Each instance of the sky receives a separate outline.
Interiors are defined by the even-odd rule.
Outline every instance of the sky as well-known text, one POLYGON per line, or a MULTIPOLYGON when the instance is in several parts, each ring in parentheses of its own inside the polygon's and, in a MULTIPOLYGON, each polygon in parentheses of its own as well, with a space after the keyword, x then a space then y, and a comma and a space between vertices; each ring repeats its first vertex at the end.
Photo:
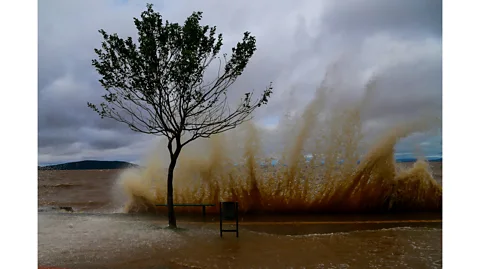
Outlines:
MULTIPOLYGON (((365 113, 364 124, 367 134, 373 134, 395 123, 427 115, 442 118, 442 2, 432 0, 345 0, 341 1, 313 0, 281 1, 222 1, 216 0, 194 1, 164 1, 150 1, 166 20, 182 23, 193 11, 203 11, 203 23, 217 26, 217 31, 224 34, 224 47, 227 52, 247 30, 257 37, 257 50, 243 74, 232 87, 231 99, 242 89, 261 89, 273 82, 274 92, 268 105, 255 113, 255 121, 266 133, 282 126, 279 120, 286 110, 299 111, 311 100, 327 69, 334 62, 341 62, 339 94, 344 99, 361 96, 365 79, 372 72, 378 73, 381 79, 365 113)), ((101 37, 98 33, 99 28, 124 37, 137 37, 133 21, 145 9, 146 1, 92 0, 41 0, 38 5, 38 161, 40 165, 91 159, 139 162, 158 137, 135 133, 124 125, 111 120, 103 120, 87 106, 87 102, 99 103, 104 92, 100 85, 91 61, 95 56, 93 49, 100 46, 101 37)), ((437 126, 432 131, 414 134, 400 142, 396 147, 398 156, 411 155, 420 147, 424 155, 437 156, 442 154, 441 126, 437 126)), ((274 149, 278 144, 273 143, 266 148, 274 149)))

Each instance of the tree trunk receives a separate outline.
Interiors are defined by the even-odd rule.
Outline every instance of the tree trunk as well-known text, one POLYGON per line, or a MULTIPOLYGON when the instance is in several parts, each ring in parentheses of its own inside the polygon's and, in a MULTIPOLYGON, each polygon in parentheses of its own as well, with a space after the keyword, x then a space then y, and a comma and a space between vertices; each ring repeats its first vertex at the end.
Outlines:
POLYGON ((173 198, 173 178, 174 170, 177 160, 177 156, 173 156, 171 159, 170 164, 168 169, 167 184, 167 199, 168 217, 169 223, 168 227, 171 228, 177 228, 175 215, 174 208, 173 203, 174 205, 173 198))

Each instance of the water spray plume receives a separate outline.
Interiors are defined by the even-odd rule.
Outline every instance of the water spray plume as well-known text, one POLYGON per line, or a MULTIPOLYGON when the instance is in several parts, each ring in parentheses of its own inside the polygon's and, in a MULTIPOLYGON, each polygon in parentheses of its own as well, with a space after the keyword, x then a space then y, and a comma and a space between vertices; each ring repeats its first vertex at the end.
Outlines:
MULTIPOLYGON (((314 97, 291 127, 281 129, 288 135, 282 156, 276 165, 271 165, 268 156, 263 156, 261 141, 262 129, 249 122, 236 129, 209 139, 196 141, 183 150, 176 168, 174 178, 174 203, 217 203, 221 201, 238 200, 241 211, 248 213, 353 213, 411 211, 440 211, 442 207, 442 187, 433 177, 427 162, 421 159, 408 169, 397 166, 394 159, 395 146, 399 140, 416 132, 423 132, 432 126, 431 118, 408 122, 390 129, 362 158, 359 151, 362 140, 362 112, 371 100, 375 89, 375 79, 371 79, 365 86, 365 93, 362 99, 347 107, 338 106, 330 110, 326 109, 331 91, 331 86, 326 79, 317 90, 314 97), (312 155, 308 161, 305 157, 307 153, 312 155)), ((169 158, 160 159, 166 147, 160 147, 148 160, 145 168, 128 170, 120 176, 119 182, 129 198, 125 206, 126 212, 151 212, 167 210, 161 207, 155 208, 155 203, 166 203, 166 170, 169 158)), ((176 208, 177 212, 200 212, 197 208, 176 208)), ((219 207, 208 209, 217 212, 219 207)))

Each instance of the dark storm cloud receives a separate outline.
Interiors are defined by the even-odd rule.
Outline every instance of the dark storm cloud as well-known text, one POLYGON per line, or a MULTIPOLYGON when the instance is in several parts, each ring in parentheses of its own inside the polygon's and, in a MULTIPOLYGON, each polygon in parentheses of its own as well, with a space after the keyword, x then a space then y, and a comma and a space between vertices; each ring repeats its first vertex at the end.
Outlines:
POLYGON ((430 61, 426 61, 418 63, 408 63, 400 64, 384 70, 377 83, 377 89, 373 97, 374 106, 368 108, 366 112, 366 117, 370 119, 388 118, 397 116, 405 119, 412 119, 422 113, 441 117, 442 91, 442 76, 441 61, 437 58, 430 61))
POLYGON ((51 128, 55 131, 52 132, 47 130, 42 130, 42 134, 40 135, 39 133, 38 143, 38 147, 43 150, 53 145, 57 146, 58 147, 64 147, 69 145, 77 141, 77 139, 74 135, 70 135, 67 133, 71 130, 67 128, 51 128))
MULTIPOLYGON (((441 118, 441 2, 432 0, 384 1, 379 0, 363 1, 318 1, 314 0, 294 1, 237 1, 231 2, 212 0, 191 2, 188 6, 172 1, 150 1, 170 21, 183 22, 192 11, 199 10, 204 12, 203 24, 217 25, 218 31, 224 33, 226 53, 240 39, 244 31, 251 31, 257 38, 257 51, 243 75, 234 85, 228 95, 233 105, 245 91, 253 89, 260 91, 273 80, 275 91, 269 105, 256 113, 256 120, 271 129, 276 117, 283 115, 287 110, 300 111, 313 96, 316 88, 322 80, 328 65, 343 56, 348 55, 343 68, 344 87, 336 90, 348 98, 362 95, 365 74, 372 70, 382 75, 375 97, 366 113, 366 121, 388 122, 394 119, 404 119, 426 111, 438 111, 441 118)), ((76 1, 44 0, 39 2, 39 90, 39 163, 54 162, 87 158, 108 159, 125 158, 138 159, 151 144, 151 137, 134 133, 126 126, 111 120, 101 120, 98 115, 86 106, 87 102, 99 103, 104 92, 99 85, 97 75, 90 62, 94 57, 93 48, 98 47, 101 41, 98 29, 102 28, 111 33, 117 32, 120 36, 136 36, 132 18, 138 17, 145 6, 146 1, 76 1)), ((272 145, 266 144, 265 148, 272 149, 272 145)))
POLYGON ((438 0, 395 0, 391 1, 377 0, 364 1, 354 0, 346 0, 342 1, 328 1, 323 12, 322 21, 325 28, 330 32, 359 36, 365 36, 374 32, 390 32, 395 31, 395 34, 404 37, 410 37, 423 38, 432 36, 437 37, 441 37, 442 33, 442 1, 438 0))

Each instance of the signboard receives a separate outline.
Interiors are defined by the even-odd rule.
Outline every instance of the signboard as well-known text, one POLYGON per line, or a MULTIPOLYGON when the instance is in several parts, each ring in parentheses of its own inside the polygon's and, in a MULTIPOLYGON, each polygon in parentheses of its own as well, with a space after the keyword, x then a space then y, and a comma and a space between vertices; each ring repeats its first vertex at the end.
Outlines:
POLYGON ((236 237, 238 237, 238 202, 221 202, 220 205, 220 236, 223 237, 223 232, 236 232, 236 237), (223 221, 226 220, 231 221, 235 220, 235 229, 223 229, 223 221))

